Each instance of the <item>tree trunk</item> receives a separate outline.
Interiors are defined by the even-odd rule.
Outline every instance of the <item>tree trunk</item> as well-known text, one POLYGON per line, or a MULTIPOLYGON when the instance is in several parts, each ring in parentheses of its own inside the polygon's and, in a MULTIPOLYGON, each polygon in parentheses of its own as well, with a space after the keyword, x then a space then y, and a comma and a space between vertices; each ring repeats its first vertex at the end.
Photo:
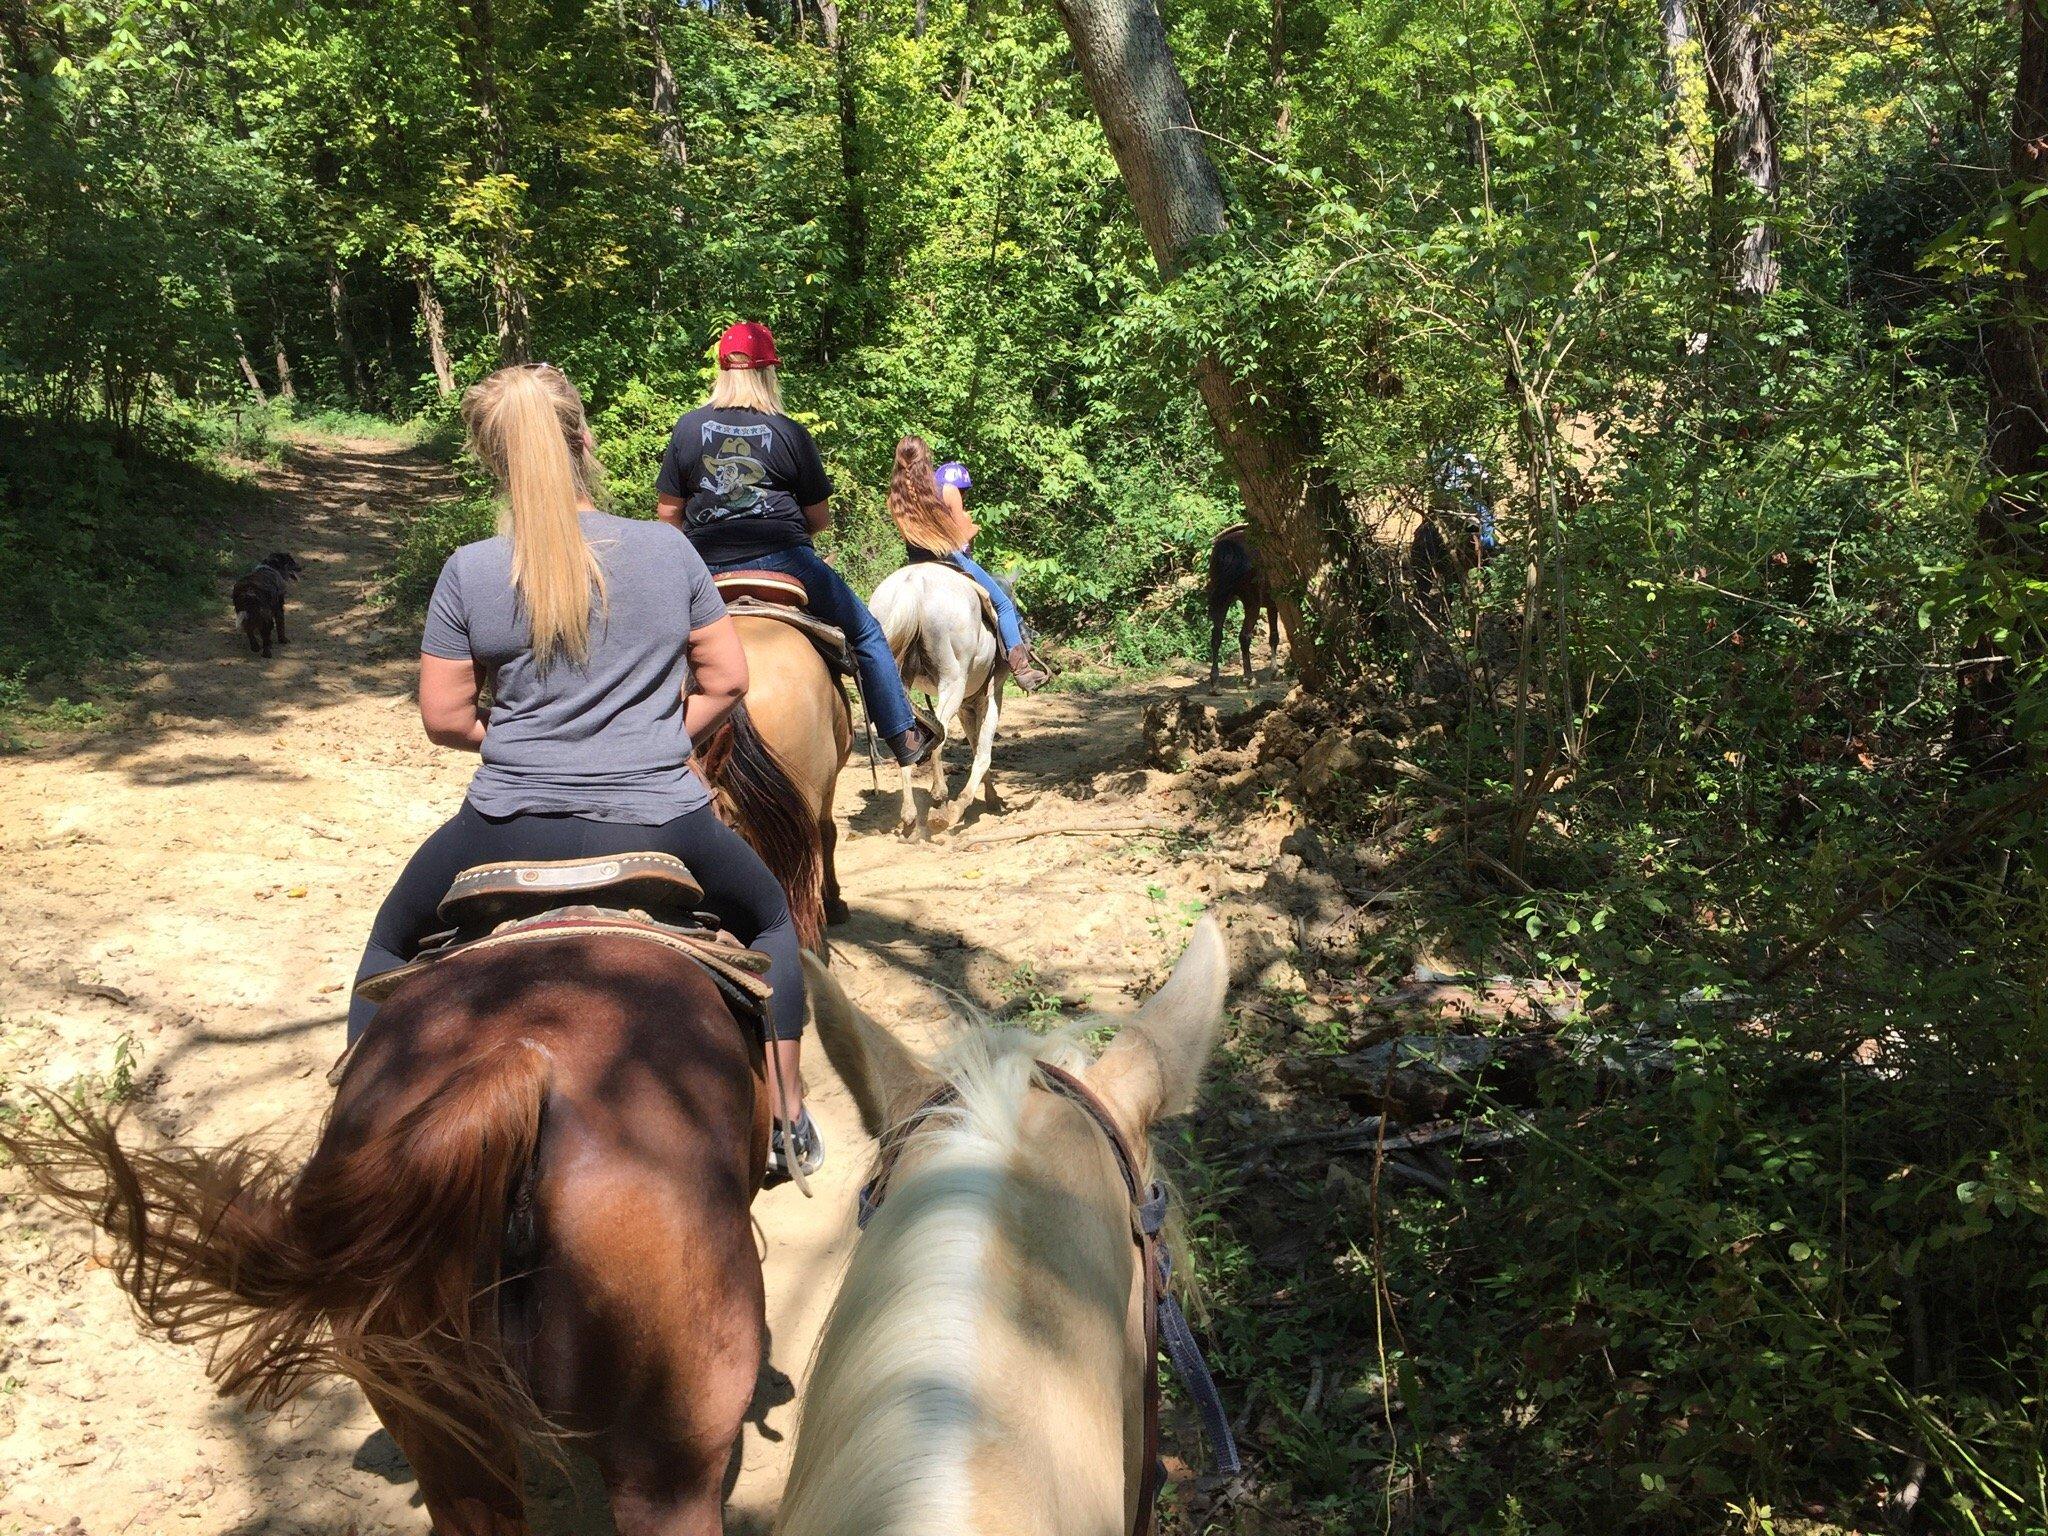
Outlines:
POLYGON ((351 390, 354 402, 360 406, 368 397, 368 383, 356 348, 346 312, 346 297, 341 270, 330 258, 326 267, 326 284, 336 346, 345 374, 345 382, 351 390))
POLYGON ((655 6, 648 4, 641 7, 640 18, 642 28, 648 38, 651 56, 650 108, 656 127, 657 141, 662 160, 674 168, 687 166, 687 150, 679 117, 676 76, 665 51, 655 6))
MULTIPOLYGON (((512 165, 512 144, 498 83, 494 0, 466 0, 455 5, 458 45, 470 101, 479 123, 483 166, 494 177, 509 177, 512 165)), ((515 229, 501 229, 494 238, 490 272, 500 363, 523 363, 530 358, 530 324, 528 296, 516 268, 515 229)))
MULTIPOLYGON (((1201 256, 1200 246, 1224 235, 1229 227, 1223 185, 1201 142, 1183 79, 1171 54, 1156 0, 1055 0, 1083 76, 1159 272, 1169 280, 1201 256)), ((1343 512, 1342 501, 1318 464, 1321 424, 1304 411, 1290 417, 1272 402, 1297 397, 1293 390, 1257 389, 1212 354, 1194 359, 1194 377, 1255 531, 1302 680, 1313 689, 1326 681, 1326 649, 1301 621, 1305 600, 1326 559, 1330 537, 1343 512)))
POLYGON ((1767 0, 1703 0, 1700 17, 1709 105, 1716 127, 1712 188, 1716 245, 1722 256, 1730 289, 1738 299, 1753 300, 1775 291, 1780 281, 1774 234, 1757 207, 1767 213, 1776 203, 1780 185, 1767 0))
POLYGON ((238 317, 237 304, 231 279, 223 264, 219 272, 225 315, 228 320, 239 369, 250 392, 259 406, 266 406, 269 401, 259 375, 249 354, 238 317))
POLYGON ((266 285, 266 298, 271 319, 270 336, 278 398, 288 402, 296 401, 296 395, 291 364, 284 344, 281 312, 275 291, 266 285))
MULTIPOLYGON (((1988 388, 1987 456, 1994 484, 1978 514, 1976 531, 1981 554, 2008 580, 2048 582, 2048 511, 2038 477, 2048 472, 2048 271, 2022 256, 2023 268, 2006 283, 2001 320, 1988 339, 1986 366, 1988 388)), ((1969 759, 1994 772, 2020 767, 2014 730, 2018 694, 2014 668, 2038 663, 2040 657, 2022 652, 2030 639, 2023 624, 2014 624, 2004 645, 1989 637, 1977 644, 1961 672, 1957 733, 1969 759)), ((2015 184, 2014 205, 2048 185, 2048 0, 2019 0, 2021 44, 2009 138, 2007 181, 2015 184)), ((2032 219, 2048 217, 2036 209, 2032 219)))
POLYGON ((1285 0, 1271 0, 1270 9, 1268 55, 1269 78, 1276 106, 1275 136, 1286 136, 1290 125, 1290 105, 1286 99, 1286 49, 1285 0))
POLYGON ((455 381, 446 338, 445 312, 432 283, 431 277, 424 265, 415 264, 412 273, 417 291, 423 330, 428 342, 439 396, 444 399, 453 393, 455 381))
POLYGON ((841 173, 841 245, 844 259, 834 302, 827 309, 823 344, 829 351, 836 338, 855 339, 866 332, 869 225, 860 165, 858 108, 850 44, 838 0, 817 0, 823 42, 833 56, 837 87, 841 173))
POLYGON ((277 393, 279 398, 288 402, 297 400, 290 361, 281 336, 274 333, 272 339, 275 373, 277 381, 277 393))
POLYGON ((1687 0, 1661 0, 1663 43, 1659 75, 1666 117, 1665 132, 1678 166, 1689 180, 1699 174, 1698 158, 1685 123, 1684 104, 1686 76, 1694 66, 1692 59, 1693 32, 1687 0))

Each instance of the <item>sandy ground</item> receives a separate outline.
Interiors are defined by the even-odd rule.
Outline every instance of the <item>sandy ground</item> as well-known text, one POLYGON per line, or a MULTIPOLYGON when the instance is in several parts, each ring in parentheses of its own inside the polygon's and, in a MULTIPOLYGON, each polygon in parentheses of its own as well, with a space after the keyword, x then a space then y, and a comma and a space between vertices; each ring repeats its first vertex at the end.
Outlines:
MULTIPOLYGON (((259 1129, 292 1149, 308 1146, 330 1095, 321 1076, 340 1046, 343 991, 382 889, 415 843, 459 804, 471 762, 425 743, 411 707, 412 636, 389 633, 369 598, 397 539, 391 509, 433 492, 443 473, 424 456, 385 442, 309 445, 265 479, 275 494, 243 539, 251 561, 274 547, 294 552, 307 568, 288 615, 293 642, 268 662, 242 650, 226 613, 165 638, 128 723, 0 761, 1 1086, 134 1072, 137 1126, 198 1144, 259 1129)), ((408 1469, 352 1387, 315 1391, 283 1417, 246 1414, 211 1391, 201 1351, 143 1337, 82 1227, 30 1205, 17 1174, 0 1174, 0 1536, 415 1532, 428 1529, 408 1469)), ((869 1010, 917 1039, 940 1027, 947 990, 994 1008, 1025 994, 1114 1009, 1165 974, 1202 881, 1151 843, 1117 835, 1009 837, 1016 832, 1157 820, 1156 778, 1134 767, 1141 708, 1177 680, 1093 696, 1011 697, 994 774, 1008 804, 927 846, 896 839, 894 771, 884 767, 878 795, 859 756, 840 783, 841 873, 854 918, 833 932, 834 964, 869 1010)), ((853 1190, 867 1153, 848 1100, 819 1051, 806 1068, 831 1160, 810 1201, 783 1187, 758 1201, 766 1255, 773 1362, 727 1520, 737 1532, 765 1528, 785 1475, 796 1392, 850 1239, 853 1190)), ((536 1494, 537 1529, 565 1534, 611 1530, 588 1478, 536 1494)))

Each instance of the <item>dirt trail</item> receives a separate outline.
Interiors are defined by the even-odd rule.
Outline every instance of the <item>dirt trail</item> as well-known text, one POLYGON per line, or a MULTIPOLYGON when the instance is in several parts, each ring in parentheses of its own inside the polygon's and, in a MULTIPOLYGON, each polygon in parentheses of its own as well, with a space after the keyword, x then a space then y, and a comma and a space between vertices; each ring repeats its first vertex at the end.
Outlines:
MULTIPOLYGON (((0 986, 0 1082, 60 1084, 134 1065, 140 1122, 198 1144, 259 1128, 292 1150, 307 1147, 329 1096, 321 1075, 339 1048, 344 988, 383 888, 417 841, 459 804, 471 762, 427 745, 412 713, 413 636, 388 633, 370 599, 398 539, 391 508, 437 491, 446 473, 420 453, 371 440, 308 445, 266 479, 269 510, 242 533, 250 558, 286 548, 307 567, 288 614, 293 642, 269 662, 246 654, 225 613, 166 639, 128 724, 0 761, 0 914, 9 948, 0 986)), ((201 1351, 143 1338, 82 1228, 24 1202, 18 1175, 0 1177, 0 1536, 425 1532, 410 1473, 352 1387, 315 1391, 287 1419, 246 1415, 211 1393, 201 1351)), ((868 1009, 916 1038, 937 1026, 947 989, 994 1008, 1017 1000, 1115 1007, 1162 974, 1186 924, 1199 878, 1147 843, 1109 835, 976 841, 979 836, 1159 819, 1156 777, 1132 766, 1144 703, 1187 684, 1176 680, 1097 695, 1011 700, 995 764, 1007 807, 926 846, 894 838, 895 778, 885 767, 878 795, 858 758, 840 783, 842 881, 855 917, 833 933, 835 965, 868 1009)), ((785 1475, 795 1392, 850 1240, 853 1191, 868 1149, 820 1051, 806 1069, 831 1158, 810 1202, 786 1187, 762 1196, 774 1369, 746 1443, 728 1528, 764 1529, 785 1475)), ((589 1488, 547 1493, 542 1530, 596 1534, 611 1527, 589 1488)))

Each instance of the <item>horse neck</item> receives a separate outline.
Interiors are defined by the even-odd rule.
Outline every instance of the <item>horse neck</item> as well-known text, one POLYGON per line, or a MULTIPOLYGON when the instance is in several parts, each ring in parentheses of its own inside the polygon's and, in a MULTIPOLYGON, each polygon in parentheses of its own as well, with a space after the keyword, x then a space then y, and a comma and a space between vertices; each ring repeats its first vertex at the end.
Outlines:
POLYGON ((1020 1052, 963 1087, 963 1112, 943 1130, 922 1134, 896 1165, 883 1206, 858 1248, 823 1338, 806 1395, 792 1474, 778 1529, 785 1536, 951 1536, 1110 1528, 1127 1520, 1142 1431, 1138 1369, 1144 1331, 1125 1187, 1100 1132, 1071 1103, 1029 1090, 1030 1056, 1020 1052))

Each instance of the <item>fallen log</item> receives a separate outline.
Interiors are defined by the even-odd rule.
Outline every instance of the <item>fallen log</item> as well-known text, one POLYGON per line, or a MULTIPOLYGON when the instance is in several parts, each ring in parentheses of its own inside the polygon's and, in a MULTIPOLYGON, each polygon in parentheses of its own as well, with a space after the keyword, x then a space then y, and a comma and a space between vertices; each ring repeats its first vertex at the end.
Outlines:
POLYGON ((1129 822, 1000 831, 979 833, 956 840, 952 846, 965 848, 1020 841, 1049 836, 1133 836, 1166 834, 1187 829, 1160 822, 1129 822))

